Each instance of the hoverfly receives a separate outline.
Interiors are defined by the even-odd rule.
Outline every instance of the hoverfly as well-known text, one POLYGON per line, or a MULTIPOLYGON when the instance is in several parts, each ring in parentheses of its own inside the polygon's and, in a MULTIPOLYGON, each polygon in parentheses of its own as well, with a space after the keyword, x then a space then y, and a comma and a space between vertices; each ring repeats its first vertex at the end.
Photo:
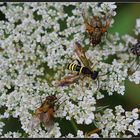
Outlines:
POLYGON ((50 129, 53 125, 53 124, 55 109, 54 107, 56 102, 58 101, 57 97, 54 95, 50 95, 52 96, 47 96, 44 102, 42 103, 40 107, 36 109, 33 117, 32 128, 36 126, 40 123, 43 123, 48 130, 50 130, 50 129))
POLYGON ((98 85, 99 83, 98 76, 99 76, 98 74, 99 72, 95 70, 93 72, 92 68, 93 69, 95 65, 91 68, 91 64, 90 60, 88 60, 85 54, 85 52, 81 45, 79 44, 81 43, 76 42, 75 45, 75 51, 78 56, 79 57, 80 61, 78 59, 77 62, 78 60, 78 65, 73 63, 67 64, 66 68, 69 70, 74 71, 78 72, 76 73, 78 74, 72 74, 74 75, 64 77, 64 78, 59 81, 57 81, 57 85, 60 86, 66 86, 72 84, 76 82, 80 79, 82 80, 82 90, 83 88, 84 82, 83 84, 84 78, 89 77, 89 79, 92 78, 90 79, 95 80, 97 79, 98 81, 98 85), (83 63, 84 66, 81 66, 81 65, 80 60, 83 63))
MULTIPOLYGON (((135 70, 136 72, 139 67, 139 63, 140 53, 140 41, 139 41, 133 46, 132 47, 130 50, 132 54, 136 56, 132 63, 130 67, 131 68, 132 66, 133 68, 134 63, 137 62, 138 64, 135 70)), ((130 71, 130 70, 129 68, 129 73, 130 71)))
POLYGON ((108 15, 110 16, 106 16, 106 15, 102 18, 98 16, 92 16, 92 18, 87 17, 84 12, 82 14, 86 28, 86 30, 89 36, 90 40, 90 42, 93 46, 93 47, 100 43, 101 41, 101 39, 105 32, 107 32, 108 29, 110 25, 112 18, 112 16, 108 15), (106 21, 105 27, 104 25, 103 25, 102 20, 106 21))
POLYGON ((131 48, 131 52, 138 57, 140 56, 140 40, 138 43, 131 48))

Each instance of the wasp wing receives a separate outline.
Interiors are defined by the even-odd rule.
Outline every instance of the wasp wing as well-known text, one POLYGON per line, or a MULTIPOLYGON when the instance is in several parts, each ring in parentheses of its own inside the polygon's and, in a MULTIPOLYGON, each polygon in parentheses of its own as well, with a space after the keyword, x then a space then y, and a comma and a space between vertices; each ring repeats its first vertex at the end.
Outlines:
POLYGON ((67 86, 74 83, 78 81, 78 80, 81 76, 81 74, 77 75, 75 75, 67 76, 62 79, 61 80, 56 82, 56 85, 61 86, 67 86))
POLYGON ((75 51, 77 55, 83 64, 85 66, 91 69, 91 64, 90 60, 88 60, 85 54, 85 52, 83 48, 79 42, 76 42, 75 45, 75 51))

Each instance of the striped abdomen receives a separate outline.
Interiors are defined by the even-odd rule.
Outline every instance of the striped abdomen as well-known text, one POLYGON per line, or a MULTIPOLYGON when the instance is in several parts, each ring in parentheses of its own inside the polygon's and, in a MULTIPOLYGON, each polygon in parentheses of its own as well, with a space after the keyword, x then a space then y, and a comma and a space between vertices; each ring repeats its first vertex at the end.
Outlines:
POLYGON ((67 65, 67 69, 70 70, 79 72, 79 74, 83 73, 84 74, 92 74, 93 72, 87 67, 80 66, 76 64, 72 63, 71 63, 67 65))

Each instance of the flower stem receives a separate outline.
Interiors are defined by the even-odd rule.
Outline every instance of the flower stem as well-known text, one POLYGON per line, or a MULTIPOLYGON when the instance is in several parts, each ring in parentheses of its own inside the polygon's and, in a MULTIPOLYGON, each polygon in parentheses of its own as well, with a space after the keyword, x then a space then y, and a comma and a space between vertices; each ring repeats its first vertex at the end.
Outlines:
POLYGON ((74 120, 72 118, 71 121, 70 121, 73 127, 75 132, 77 133, 78 129, 78 128, 74 120))

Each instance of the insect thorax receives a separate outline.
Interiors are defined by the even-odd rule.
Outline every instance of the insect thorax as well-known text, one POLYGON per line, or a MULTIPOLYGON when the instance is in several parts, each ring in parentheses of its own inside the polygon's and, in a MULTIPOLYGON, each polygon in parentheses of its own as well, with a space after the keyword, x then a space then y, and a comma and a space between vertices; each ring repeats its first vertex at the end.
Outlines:
POLYGON ((87 67, 83 67, 82 71, 81 72, 81 73, 86 74, 92 74, 92 71, 87 67))

